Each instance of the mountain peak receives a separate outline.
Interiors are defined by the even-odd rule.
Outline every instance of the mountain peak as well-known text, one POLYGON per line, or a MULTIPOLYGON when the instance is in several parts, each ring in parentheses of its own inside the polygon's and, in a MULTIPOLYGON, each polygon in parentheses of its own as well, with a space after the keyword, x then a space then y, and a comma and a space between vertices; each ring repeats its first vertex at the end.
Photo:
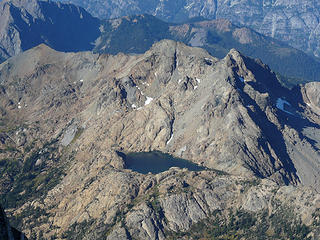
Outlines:
POLYGON ((100 24, 99 20, 93 17, 83 9, 70 4, 57 3, 52 1, 26 0, 11 0, 0 2, 0 20, 1 24, 0 29, 0 58, 8 58, 38 45, 44 43, 53 48, 60 51, 79 51, 90 50, 94 47, 92 43, 96 40, 100 32, 99 28, 100 24), (10 5, 10 8, 6 8, 5 5, 10 5))
POLYGON ((163 54, 170 54, 170 55, 174 54, 178 51, 184 52, 184 54, 191 54, 199 56, 210 56, 208 52, 205 49, 196 47, 191 47, 181 42, 174 41, 174 40, 165 39, 163 40, 162 40, 153 44, 149 51, 154 52, 160 52, 163 54))
MULTIPOLYGON (((0 109, 5 119, 1 134, 1 155, 17 159, 21 171, 16 179, 4 178, 8 183, 2 185, 10 195, 5 199, 16 205, 15 197, 22 203, 31 199, 36 214, 50 216, 50 223, 54 230, 48 228, 47 222, 24 221, 29 233, 40 232, 47 238, 56 234, 56 238, 69 238, 71 226, 84 226, 90 220, 90 229, 85 229, 86 234, 94 231, 94 239, 105 236, 105 231, 95 232, 98 226, 113 226, 111 232, 117 229, 117 212, 124 211, 123 223, 130 234, 130 238, 145 239, 147 233, 139 235, 142 231, 146 231, 137 215, 150 219, 150 212, 160 219, 153 222, 161 229, 187 232, 192 225, 185 226, 185 209, 195 209, 185 204, 181 214, 176 212, 180 205, 196 194, 211 198, 201 203, 205 210, 213 202, 213 210, 206 210, 201 217, 187 222, 197 223, 199 219, 204 219, 217 209, 226 210, 231 206, 246 206, 249 210, 258 208, 268 210, 270 196, 265 197, 266 191, 279 196, 279 188, 293 189, 282 185, 289 184, 296 185, 301 184, 320 189, 317 145, 319 141, 314 133, 319 131, 304 113, 305 108, 299 98, 299 92, 290 100, 290 94, 275 85, 276 78, 269 68, 260 62, 242 55, 237 50, 231 50, 224 59, 216 59, 203 50, 170 40, 163 40, 153 45, 151 49, 142 54, 97 55, 91 52, 67 53, 53 51, 43 44, 8 60, 0 65, 1 88, 0 109), (189 172, 185 169, 173 169, 157 174, 141 174, 126 168, 125 153, 159 151, 197 163, 208 168, 200 173, 189 172), (156 207, 145 203, 146 192, 154 204, 155 198, 164 210, 161 214, 154 214, 156 207), (247 195, 251 204, 242 204, 247 195), (79 206, 85 197, 87 207, 79 206), (137 210, 142 203, 146 210, 137 210), (256 192, 249 195, 249 187, 256 192), (36 179, 25 178, 32 174, 36 179), (92 222, 90 216, 98 216, 92 222), (35 183, 37 188, 29 189, 35 183), (126 205, 137 204, 132 208, 126 205), (230 187, 230 181, 236 183, 230 187), (176 184, 182 188, 175 189, 176 184), (307 159, 310 165, 304 164, 307 159), (235 195, 230 197, 231 190, 235 195), (27 152, 27 160, 23 160, 27 152), (208 194, 203 191, 213 191, 208 194), (266 179, 261 181, 257 177, 266 179)), ((107 239, 116 239, 118 235, 115 231, 107 239)), ((167 237, 149 237, 154 240, 167 237)), ((194 199, 194 206, 199 206, 198 202, 194 199)), ((17 171, 12 167, 7 171, 17 171)), ((8 163, 4 159, 2 166, 8 163)), ((199 207, 194 212, 202 211, 199 207)))
POLYGON ((233 59, 235 60, 239 60, 242 59, 242 55, 241 54, 237 49, 233 48, 231 49, 230 50, 227 55, 228 56, 233 59))

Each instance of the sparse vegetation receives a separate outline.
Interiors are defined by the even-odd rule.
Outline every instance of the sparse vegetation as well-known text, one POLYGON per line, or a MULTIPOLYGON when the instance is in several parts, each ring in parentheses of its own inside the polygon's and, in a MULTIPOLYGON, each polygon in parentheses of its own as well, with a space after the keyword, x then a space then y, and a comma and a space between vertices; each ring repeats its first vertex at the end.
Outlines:
POLYGON ((296 220, 297 216, 289 215, 290 209, 287 211, 277 211, 277 215, 268 216, 266 210, 257 214, 242 210, 232 210, 230 209, 227 215, 223 212, 218 210, 213 213, 209 218, 199 222, 191 227, 191 229, 186 232, 166 232, 168 239, 175 239, 187 237, 187 239, 205 239, 222 240, 229 239, 227 240, 236 239, 269 240, 288 239, 296 240, 309 239, 307 236, 310 230, 307 226, 296 220))
POLYGON ((9 188, 10 191, 1 196, 0 203, 6 208, 15 208, 22 205, 25 202, 33 198, 37 198, 52 188, 59 182, 63 172, 63 167, 50 167, 49 162, 59 162, 59 159, 56 159, 51 153, 56 151, 56 145, 55 147, 56 140, 45 143, 41 149, 37 149, 29 150, 31 153, 24 162, 22 159, 4 159, 0 161, 0 172, 2 175, 7 174, 11 180, 11 185, 9 188))
POLYGON ((86 235, 91 226, 94 222, 94 220, 90 220, 88 221, 84 221, 80 223, 75 223, 71 225, 67 231, 63 233, 62 237, 65 239, 71 239, 69 240, 76 239, 74 240, 80 239, 84 239, 84 237, 88 235, 86 235))

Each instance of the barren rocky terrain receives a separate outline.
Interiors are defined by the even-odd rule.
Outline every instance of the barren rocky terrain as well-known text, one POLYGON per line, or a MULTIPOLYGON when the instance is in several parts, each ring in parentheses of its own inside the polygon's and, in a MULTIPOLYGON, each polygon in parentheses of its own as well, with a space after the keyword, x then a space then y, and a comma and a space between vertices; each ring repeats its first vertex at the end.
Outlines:
POLYGON ((12 224, 20 229, 31 239, 195 239, 202 237, 258 239, 262 236, 266 239, 319 239, 319 138, 319 102, 318 95, 320 84, 316 82, 298 86, 291 90, 282 87, 273 72, 260 61, 248 58, 233 49, 221 60, 211 56, 203 49, 190 47, 174 41, 165 40, 153 45, 151 49, 140 55, 124 55, 94 54, 90 52, 70 53, 58 52, 43 44, 9 59, 0 65, 0 105, 1 109, 0 140, 0 169, 2 176, 0 183, 1 201, 12 224), (141 174, 126 168, 125 155, 130 152, 146 152, 154 150, 163 152, 206 166, 206 170, 195 172, 176 168, 157 174, 141 174))

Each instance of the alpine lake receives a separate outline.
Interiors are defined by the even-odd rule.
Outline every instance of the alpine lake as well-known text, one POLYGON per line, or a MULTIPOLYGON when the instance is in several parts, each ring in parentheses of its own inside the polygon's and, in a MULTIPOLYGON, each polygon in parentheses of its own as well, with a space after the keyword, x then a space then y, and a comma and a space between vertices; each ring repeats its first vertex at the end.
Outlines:
POLYGON ((147 174, 150 172, 154 174, 160 173, 170 169, 172 167, 186 168, 190 171, 199 171, 207 169, 207 168, 198 165, 190 161, 183 159, 174 157, 169 154, 164 153, 157 151, 150 152, 137 152, 125 154, 118 151, 119 156, 120 156, 124 159, 126 168, 143 174, 147 174))

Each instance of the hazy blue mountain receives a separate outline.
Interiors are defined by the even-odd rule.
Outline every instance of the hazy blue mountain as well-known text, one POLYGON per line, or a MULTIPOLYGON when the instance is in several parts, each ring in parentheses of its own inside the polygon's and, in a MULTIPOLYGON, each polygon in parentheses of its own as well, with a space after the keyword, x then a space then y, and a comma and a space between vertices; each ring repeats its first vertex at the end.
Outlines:
POLYGON ((283 0, 279 1, 271 0, 267 0, 263 1, 259 0, 204 0, 200 1, 194 0, 179 0, 175 1, 165 0, 153 0, 149 1, 141 0, 68 0, 64 0, 82 6, 95 16, 104 19, 115 18, 127 15, 147 13, 158 17, 164 20, 172 22, 183 22, 190 18, 201 16, 210 19, 214 19, 225 18, 231 20, 234 24, 247 26, 265 35, 284 41, 294 47, 316 56, 320 56, 320 0, 283 0))
POLYGON ((0 61, 38 45, 44 43, 57 50, 64 51, 82 51, 92 49, 92 43, 99 35, 99 19, 93 17, 87 12, 83 8, 68 4, 59 3, 52 1, 20 0, 14 0, 10 1, 4 1, 0 2, 0 61))

